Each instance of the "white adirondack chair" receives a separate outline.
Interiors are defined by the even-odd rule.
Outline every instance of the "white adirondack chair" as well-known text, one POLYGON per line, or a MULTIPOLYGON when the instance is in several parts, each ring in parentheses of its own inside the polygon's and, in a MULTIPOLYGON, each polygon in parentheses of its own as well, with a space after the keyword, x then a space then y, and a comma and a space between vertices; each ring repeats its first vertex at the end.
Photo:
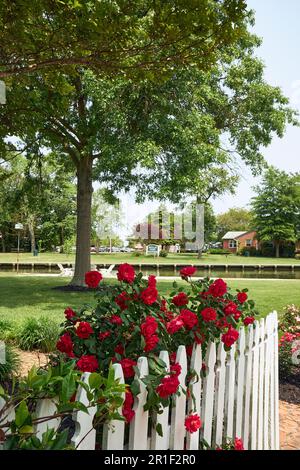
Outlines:
POLYGON ((69 267, 68 268, 64 268, 61 263, 57 263, 58 266, 60 270, 61 271, 60 276, 67 277, 73 276, 74 272, 74 269, 69 267))

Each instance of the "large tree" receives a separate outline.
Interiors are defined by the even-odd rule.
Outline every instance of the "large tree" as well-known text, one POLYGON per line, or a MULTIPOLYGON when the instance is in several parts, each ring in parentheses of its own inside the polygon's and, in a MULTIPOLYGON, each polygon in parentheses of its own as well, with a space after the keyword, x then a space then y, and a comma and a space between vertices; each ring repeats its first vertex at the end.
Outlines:
POLYGON ((155 0, 136 0, 132 1, 116 0, 99 1, 95 0, 2 0, 0 6, 0 78, 40 71, 55 70, 65 72, 79 66, 86 67, 102 74, 114 76, 118 73, 129 76, 149 73, 151 77, 157 75, 164 76, 173 71, 174 65, 186 65, 191 64, 202 69, 206 68, 217 60, 216 50, 236 41, 247 34, 245 18, 249 16, 245 0, 155 0))
POLYGON ((256 185, 255 189, 257 196, 252 199, 252 207, 254 215, 254 222, 256 227, 258 239, 264 242, 273 242, 275 246, 276 257, 279 257, 280 244, 284 242, 294 242, 297 240, 300 214, 300 196, 299 192, 300 174, 289 174, 272 167, 266 171, 260 185, 256 185))
MULTIPOLYGON (((170 69, 161 61, 155 61, 155 69, 147 70, 147 74, 132 74, 125 79, 120 67, 120 74, 100 76, 77 65, 59 70, 36 68, 34 74, 12 79, 6 106, 1 109, 1 135, 19 136, 23 149, 38 150, 43 147, 53 148, 72 162, 77 176, 77 219, 76 266, 73 284, 80 285, 84 284, 84 273, 90 268, 90 239, 92 184, 93 178, 103 183, 113 192, 136 185, 138 198, 148 196, 180 201, 188 194, 197 196, 200 190, 195 180, 203 180, 205 192, 209 186, 205 182, 207 173, 235 166, 237 154, 256 171, 262 164, 261 146, 270 143, 273 132, 282 135, 287 121, 292 122, 294 117, 279 89, 270 86, 263 80, 263 66, 253 55, 253 50, 259 42, 255 37, 245 33, 246 19, 243 34, 235 36, 234 41, 223 41, 206 56, 200 50, 201 68, 187 52, 185 67, 180 66, 174 56, 170 55, 170 69)), ((187 2, 187 8, 180 1, 174 5, 175 11, 180 4, 183 14, 181 22, 192 5, 197 18, 205 23, 215 22, 220 7, 227 8, 241 2, 223 2, 207 1, 200 4, 210 6, 200 13, 199 2, 187 2), (209 8, 213 9, 213 20, 209 8)), ((162 54, 154 41, 150 48, 155 59, 162 54)), ((210 30, 212 48, 215 41, 214 25, 210 30)), ((135 67, 140 70, 135 60, 139 55, 133 54, 135 67)), ((17 143, 10 139, 14 151, 17 143)), ((155 2, 156 7, 167 2, 155 2)))

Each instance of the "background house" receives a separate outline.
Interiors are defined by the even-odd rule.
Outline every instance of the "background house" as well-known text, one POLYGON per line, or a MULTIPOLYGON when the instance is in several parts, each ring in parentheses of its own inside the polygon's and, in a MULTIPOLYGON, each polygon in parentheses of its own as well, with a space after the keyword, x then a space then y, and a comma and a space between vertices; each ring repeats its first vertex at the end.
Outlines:
POLYGON ((230 231, 225 234, 222 238, 223 248, 229 250, 233 253, 236 253, 245 247, 251 249, 249 248, 253 248, 258 249, 258 242, 256 238, 256 231, 252 230, 253 231, 230 231))

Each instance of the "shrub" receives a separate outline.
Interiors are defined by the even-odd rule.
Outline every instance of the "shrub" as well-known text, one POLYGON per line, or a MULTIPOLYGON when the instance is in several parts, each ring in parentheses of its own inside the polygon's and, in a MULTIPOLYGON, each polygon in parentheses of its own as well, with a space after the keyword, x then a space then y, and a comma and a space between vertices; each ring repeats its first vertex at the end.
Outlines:
POLYGON ((239 255, 244 256, 246 256, 247 253, 249 253, 249 256, 261 256, 261 252, 254 247, 244 247, 239 251, 239 255))
POLYGON ((168 256, 168 252, 166 250, 162 250, 162 252, 161 250, 159 256, 165 258, 168 256))
POLYGON ((210 254, 214 254, 229 255, 233 253, 230 250, 221 248, 212 248, 208 250, 208 253, 210 254))
POLYGON ((13 374, 14 376, 18 371, 20 363, 20 358, 18 354, 14 348, 11 345, 7 344, 5 346, 5 363, 0 363, 0 383, 4 383, 6 381, 12 378, 13 374))
POLYGON ((4 319, 0 319, 0 340, 8 341, 12 341, 15 338, 16 334, 16 327, 14 323, 8 320, 4 319))
POLYGON ((36 317, 28 317, 20 327, 17 333, 17 338, 16 336, 17 343, 21 349, 28 350, 32 350, 37 349, 41 351, 46 353, 55 350, 55 346, 60 333, 60 328, 58 324, 54 321, 46 317, 34 318, 36 317))
POLYGON ((293 305, 288 305, 284 308, 284 312, 281 318, 279 325, 280 330, 284 332, 296 333, 300 332, 300 308, 292 304, 293 305))
POLYGON ((293 373, 296 366, 297 361, 295 359, 299 359, 300 351, 300 333, 292 333, 286 332, 281 336, 279 344, 279 373, 281 378, 285 378, 289 376, 293 373))
MULTIPOLYGON (((139 393, 139 386, 134 378, 137 359, 141 356, 148 356, 149 360, 150 376, 143 380, 148 388, 148 397, 147 408, 160 413, 162 406, 169 404, 174 394, 180 393, 178 377, 181 367, 175 363, 175 355, 179 345, 185 345, 190 358, 194 344, 202 344, 204 354, 209 341, 217 339, 223 342, 227 351, 238 338, 238 327, 242 322, 246 325, 254 322, 254 302, 247 298, 246 289, 241 292, 232 292, 221 278, 213 282, 208 279, 192 281, 191 276, 196 270, 183 268, 180 274, 187 282, 187 288, 179 287, 175 281, 169 298, 162 298, 157 291, 155 275, 149 276, 148 280, 143 279, 142 273, 136 274, 132 266, 125 264, 118 267, 118 278, 119 282, 114 291, 95 290, 97 302, 96 307, 88 306, 74 312, 70 307, 65 310, 66 320, 64 326, 64 331, 57 344, 59 351, 65 354, 66 359, 74 361, 80 370, 88 372, 106 372, 111 362, 119 362, 122 366, 125 378, 135 396, 139 393), (167 374, 165 363, 159 359, 159 352, 166 349, 170 353, 171 369, 167 374)), ((126 411, 126 416, 132 416, 131 405, 132 401, 129 395, 126 411)))
POLYGON ((118 411, 123 402, 122 394, 126 391, 124 386, 114 379, 114 373, 112 368, 109 369, 107 378, 97 373, 91 374, 88 380, 84 385, 87 395, 85 403, 76 401, 75 393, 81 383, 81 372, 73 368, 75 364, 59 362, 53 366, 48 366, 46 370, 33 368, 29 371, 27 377, 23 378, 9 394, 0 385, 0 398, 6 402, 0 417, 1 429, 1 448, 5 450, 52 450, 75 449, 69 444, 68 429, 62 430, 60 426, 57 430, 51 429, 52 416, 58 413, 61 418, 67 417, 74 411, 79 409, 87 413, 90 407, 98 407, 93 422, 94 428, 104 423, 108 423, 113 419, 122 419, 118 411), (58 397, 57 410, 50 414, 45 410, 46 416, 36 416, 35 411, 38 401, 45 397, 49 398, 58 397), (36 436, 35 427, 38 422, 45 422, 50 426, 41 437, 36 436), (12 406, 15 410, 15 418, 8 415, 12 406))

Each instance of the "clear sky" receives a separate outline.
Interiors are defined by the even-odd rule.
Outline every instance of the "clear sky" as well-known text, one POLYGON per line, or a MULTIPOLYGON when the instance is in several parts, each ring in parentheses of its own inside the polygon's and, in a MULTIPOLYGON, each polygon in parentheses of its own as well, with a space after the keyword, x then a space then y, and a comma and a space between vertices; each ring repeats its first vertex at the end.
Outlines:
MULTIPOLYGON (((255 10, 256 23, 253 31, 263 39, 262 46, 257 50, 257 54, 265 64, 265 77, 270 84, 280 86, 285 94, 290 100, 291 105, 300 111, 300 56, 299 52, 300 40, 300 0, 248 0, 248 7, 255 10)), ((261 149, 268 163, 286 171, 300 171, 300 128, 289 126, 283 138, 274 137, 271 145, 267 148, 261 149)), ((216 200, 212 201, 216 213, 221 213, 232 207, 246 207, 254 193, 251 187, 260 180, 254 179, 248 169, 244 167, 242 179, 235 196, 225 196, 216 200)), ((127 230, 136 222, 140 221, 148 212, 154 210, 158 203, 149 202, 139 206, 134 203, 133 198, 129 196, 122 197, 126 217, 126 222, 127 230)), ((126 231, 123 229, 123 237, 126 231)))
MULTIPOLYGON (((256 24, 253 31, 263 40, 262 46, 257 50, 257 54, 265 64, 265 77, 270 84, 280 86, 284 93, 290 100, 290 104, 300 111, 300 56, 299 52, 300 40, 300 0, 248 0, 248 6, 255 11, 256 24)), ((288 126, 285 134, 282 139, 275 137, 269 147, 263 149, 262 151, 268 163, 286 171, 300 171, 300 128, 288 126)), ((213 202, 214 209, 217 213, 226 211, 230 207, 246 207, 253 193, 252 187, 259 179, 254 179, 246 167, 244 174, 235 196, 223 197, 213 202)))

